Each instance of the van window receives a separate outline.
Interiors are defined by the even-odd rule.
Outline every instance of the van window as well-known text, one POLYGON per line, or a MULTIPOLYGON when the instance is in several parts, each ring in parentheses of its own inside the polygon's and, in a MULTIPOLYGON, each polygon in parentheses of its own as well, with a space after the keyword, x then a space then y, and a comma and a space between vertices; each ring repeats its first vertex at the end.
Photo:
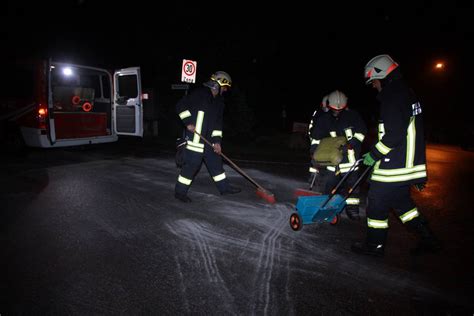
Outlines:
POLYGON ((51 77, 52 87, 53 104, 55 112, 72 112, 109 113, 110 101, 103 97, 103 89, 106 89, 110 95, 110 83, 101 85, 101 77, 107 77, 106 72, 92 69, 77 67, 69 67, 60 65, 52 69, 51 77))
POLYGON ((118 94, 120 97, 124 97, 127 99, 133 98, 137 98, 138 97, 137 76, 135 75, 123 75, 118 77, 118 94))
POLYGON ((103 96, 103 98, 108 99, 110 99, 111 93, 111 85, 109 76, 101 76, 102 83, 102 87, 103 91, 102 90, 103 96))
POLYGON ((80 79, 80 83, 81 87, 85 87, 89 88, 94 89, 94 94, 96 98, 101 98, 102 94, 100 84, 100 76, 96 75, 82 75, 80 79))

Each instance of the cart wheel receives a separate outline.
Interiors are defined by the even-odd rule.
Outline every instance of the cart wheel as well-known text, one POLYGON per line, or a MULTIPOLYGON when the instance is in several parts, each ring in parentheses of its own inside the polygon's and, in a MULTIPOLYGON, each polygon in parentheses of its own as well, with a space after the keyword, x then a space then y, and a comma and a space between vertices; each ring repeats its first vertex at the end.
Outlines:
POLYGON ((298 213, 292 213, 290 217, 290 224, 291 228, 295 231, 298 231, 302 229, 302 223, 301 218, 298 213))
POLYGON ((340 218, 340 216, 338 213, 332 220, 330 223, 331 225, 335 225, 339 222, 340 218))

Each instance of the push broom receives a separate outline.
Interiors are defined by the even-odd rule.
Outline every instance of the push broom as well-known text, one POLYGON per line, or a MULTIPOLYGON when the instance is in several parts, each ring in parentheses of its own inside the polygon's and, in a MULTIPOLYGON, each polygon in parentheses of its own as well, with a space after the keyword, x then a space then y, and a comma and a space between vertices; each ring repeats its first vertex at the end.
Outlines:
MULTIPOLYGON (((236 170, 245 178, 254 185, 257 189, 256 194, 268 202, 272 204, 276 202, 274 194, 265 189, 254 180, 240 168, 229 158, 223 153, 221 152, 221 156, 236 170)), ((193 132, 197 134, 197 135, 205 141, 209 146, 213 147, 212 143, 210 142, 204 137, 199 133, 196 131, 193 132)))
POLYGON ((319 175, 319 171, 317 170, 312 176, 309 189, 307 189, 299 188, 295 189, 294 194, 295 197, 304 196, 309 196, 318 195, 322 195, 320 194, 322 193, 313 191, 313 189, 316 179, 319 175))

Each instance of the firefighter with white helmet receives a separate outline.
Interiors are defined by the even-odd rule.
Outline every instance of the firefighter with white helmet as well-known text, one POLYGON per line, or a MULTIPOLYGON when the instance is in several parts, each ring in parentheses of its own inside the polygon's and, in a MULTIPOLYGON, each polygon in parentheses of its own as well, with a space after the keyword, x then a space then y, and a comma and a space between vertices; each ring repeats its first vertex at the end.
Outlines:
MULTIPOLYGON (((360 156, 363 141, 367 132, 367 128, 365 122, 357 111, 348 108, 348 98, 342 91, 336 90, 327 95, 327 105, 328 111, 319 117, 311 133, 312 143, 311 142, 312 151, 315 151, 322 138, 344 136, 347 142, 342 161, 338 166, 327 166, 324 172, 328 179, 325 185, 324 193, 329 194, 334 187, 349 170, 360 156)), ((358 188, 356 188, 349 199, 347 199, 346 213, 351 220, 359 220, 359 206, 360 202, 358 194, 358 188)), ((346 191, 354 184, 357 177, 357 171, 351 174, 343 184, 342 191, 346 191)))
POLYGON ((377 79, 385 79, 393 70, 397 69, 399 65, 388 55, 378 55, 370 60, 365 67, 365 74, 366 84, 370 83, 377 79))
POLYGON ((219 90, 219 94, 222 91, 227 91, 228 88, 231 88, 232 84, 232 80, 229 74, 223 71, 218 71, 214 73, 210 77, 209 81, 205 82, 203 85, 215 90, 219 90))
POLYGON ((329 109, 333 111, 333 115, 337 115, 343 110, 347 107, 347 102, 348 98, 347 97, 343 92, 336 90, 334 91, 328 95, 327 105, 329 109))
POLYGON ((367 217, 367 235, 365 240, 361 242, 355 242, 352 246, 352 250, 357 253, 375 256, 383 256, 389 227, 388 223, 389 211, 393 208, 402 222, 415 230, 421 236, 417 247, 413 249, 412 254, 420 254, 424 252, 432 252, 440 250, 440 243, 430 230, 426 221, 416 206, 410 194, 410 186, 414 185, 421 190, 427 180, 427 174, 423 128, 423 116, 421 104, 415 94, 404 81, 398 64, 387 54, 375 56, 366 64, 364 73, 365 81, 378 91, 377 99, 380 104, 380 116, 378 126, 378 141, 368 153, 364 154, 364 165, 373 166, 368 196, 367 217))
MULTIPOLYGON (((311 136, 313 130, 317 120, 321 115, 329 110, 327 106, 328 99, 328 95, 325 95, 322 100, 319 106, 319 108, 314 111, 308 127, 308 134, 310 142, 310 155, 312 158, 315 148, 315 141, 311 136)), ((318 170, 313 164, 312 160, 311 159, 309 170, 310 175, 309 178, 309 182, 312 182, 313 177, 319 172, 318 170)))
POLYGON ((231 88, 232 84, 232 80, 229 74, 223 71, 217 71, 211 75, 210 79, 204 83, 202 87, 197 88, 183 98, 177 103, 176 108, 177 113, 186 128, 184 137, 187 141, 183 165, 177 180, 175 187, 175 197, 181 201, 186 203, 192 200, 186 195, 194 178, 204 161, 208 170, 221 194, 232 194, 240 192, 240 188, 237 188, 230 185, 223 168, 223 164, 221 155, 221 150, 224 104, 223 94, 231 88), (197 133, 212 141, 213 147, 208 146, 197 133))

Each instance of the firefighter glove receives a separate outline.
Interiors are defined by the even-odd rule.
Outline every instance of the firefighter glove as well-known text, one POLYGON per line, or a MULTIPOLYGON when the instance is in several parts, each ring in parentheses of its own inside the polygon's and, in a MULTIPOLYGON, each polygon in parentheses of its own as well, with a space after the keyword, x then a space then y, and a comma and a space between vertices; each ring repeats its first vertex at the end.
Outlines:
POLYGON ((376 161, 374 160, 370 154, 371 153, 367 153, 363 155, 364 158, 363 163, 368 166, 372 166, 374 165, 376 161))

